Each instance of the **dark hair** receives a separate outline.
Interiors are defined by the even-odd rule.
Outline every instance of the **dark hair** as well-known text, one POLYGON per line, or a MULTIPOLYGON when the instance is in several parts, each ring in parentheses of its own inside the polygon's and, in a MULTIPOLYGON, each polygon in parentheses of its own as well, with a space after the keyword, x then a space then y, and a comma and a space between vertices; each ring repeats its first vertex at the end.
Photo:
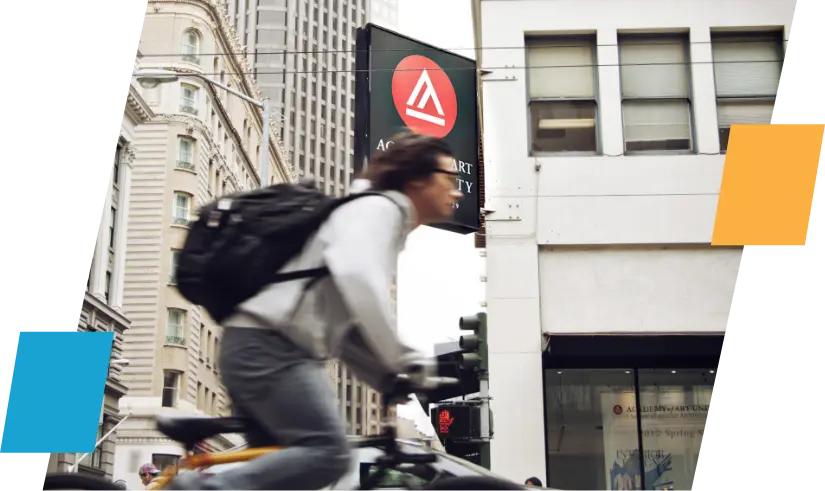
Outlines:
POLYGON ((541 487, 543 486, 541 480, 540 480, 536 477, 529 477, 525 482, 525 484, 528 484, 536 486, 541 487))
POLYGON ((409 182, 424 178, 433 173, 438 167, 438 158, 442 156, 454 157, 449 146, 440 139, 407 131, 403 131, 389 138, 386 149, 375 153, 362 177, 369 180, 373 188, 380 190, 388 190, 401 191, 409 182))

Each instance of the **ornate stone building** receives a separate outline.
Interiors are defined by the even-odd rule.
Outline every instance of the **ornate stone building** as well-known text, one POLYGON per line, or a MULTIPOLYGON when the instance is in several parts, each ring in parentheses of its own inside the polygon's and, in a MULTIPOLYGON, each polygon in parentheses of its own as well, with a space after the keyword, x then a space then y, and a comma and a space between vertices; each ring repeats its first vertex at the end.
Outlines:
MULTIPOLYGON (((263 131, 270 132, 269 167, 270 183, 295 180, 283 153, 276 123, 263 130, 260 109, 190 74, 197 74, 228 86, 260 101, 261 96, 224 9, 217 0, 152 0, 148 2, 140 45, 139 70, 166 69, 182 74, 177 81, 138 88, 154 116, 136 129, 136 156, 133 167, 124 280, 124 308, 132 323, 124 342, 124 356, 131 361, 122 374, 129 391, 120 404, 121 412, 131 416, 118 430, 115 478, 125 480, 130 490, 138 488, 137 467, 150 461, 160 468, 178 460, 184 449, 155 430, 154 416, 165 413, 218 416, 228 414, 232 410, 220 382, 217 356, 223 331, 203 310, 185 301, 174 285, 178 251, 187 235, 189 223, 199 206, 234 191, 256 188, 261 185, 258 166, 263 131)), ((241 442, 240 436, 228 435, 204 442, 204 450, 221 450, 241 442)))
MULTIPOLYGON (((114 332, 112 360, 105 388, 98 435, 98 441, 117 425, 123 417, 119 410, 119 400, 128 392, 122 376, 124 358, 122 359, 124 337, 130 327, 130 321, 124 309, 124 275, 126 264, 127 217, 129 213, 133 163, 136 157, 135 144, 136 128, 152 119, 155 115, 145 102, 135 86, 130 86, 119 137, 117 142, 99 230, 78 324, 78 330, 86 332, 114 332)), ((89 455, 63 454, 52 454, 49 461, 49 472, 68 471, 78 461, 77 472, 112 478, 113 474, 116 442, 114 432, 89 455)))

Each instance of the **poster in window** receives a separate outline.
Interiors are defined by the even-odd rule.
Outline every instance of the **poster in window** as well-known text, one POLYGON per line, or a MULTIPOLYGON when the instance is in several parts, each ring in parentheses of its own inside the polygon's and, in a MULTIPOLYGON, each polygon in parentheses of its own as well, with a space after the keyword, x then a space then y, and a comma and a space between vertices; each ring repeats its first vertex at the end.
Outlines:
MULTIPOLYGON (((695 401, 694 394, 677 391, 667 392, 658 389, 641 391, 642 431, 642 443, 644 459, 644 482, 647 490, 691 489, 692 483, 708 410, 708 404, 695 401)), ((605 475, 608 480, 606 490, 631 490, 642 489, 642 475, 640 469, 638 428, 636 419, 638 414, 634 391, 608 391, 601 394, 605 459, 605 475)))

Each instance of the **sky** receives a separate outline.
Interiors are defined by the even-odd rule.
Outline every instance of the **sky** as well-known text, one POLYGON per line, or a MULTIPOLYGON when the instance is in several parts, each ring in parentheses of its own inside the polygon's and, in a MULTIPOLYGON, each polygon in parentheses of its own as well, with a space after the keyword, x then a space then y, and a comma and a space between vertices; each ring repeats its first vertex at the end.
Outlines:
MULTIPOLYGON (((480 279, 482 263, 474 244, 473 234, 464 236, 427 227, 420 227, 411 234, 399 261, 398 282, 398 318, 400 335, 411 346, 427 353, 432 353, 433 344, 458 338, 458 318, 479 311, 484 290, 480 279)), ((398 25, 394 27, 400 33, 430 44, 449 49, 465 48, 458 53, 468 56, 472 56, 473 36, 470 0, 398 0, 399 8, 398 25)))
MULTIPOLYGON (((480 303, 484 298, 484 286, 480 279, 483 272, 483 262, 474 246, 474 234, 464 236, 427 227, 420 227, 411 234, 399 260, 398 281, 398 323, 400 337, 412 347, 428 354, 433 354, 433 344, 458 339, 458 318, 481 311, 480 303)), ((474 45, 470 0, 399 0, 398 25, 388 27, 413 38, 472 58, 474 45)), ((418 429, 428 434, 433 433, 428 417, 416 402, 399 408, 399 416, 414 420, 418 429)))

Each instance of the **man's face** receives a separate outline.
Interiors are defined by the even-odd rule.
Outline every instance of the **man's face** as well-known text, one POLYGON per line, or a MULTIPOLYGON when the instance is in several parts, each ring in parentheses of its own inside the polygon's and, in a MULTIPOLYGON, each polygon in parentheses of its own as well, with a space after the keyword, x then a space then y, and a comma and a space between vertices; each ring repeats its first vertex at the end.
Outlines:
POLYGON ((436 223, 452 219, 455 203, 462 198, 462 194, 457 188, 457 172, 453 170, 453 158, 443 155, 438 158, 438 170, 429 177, 420 191, 427 205, 424 210, 420 210, 422 223, 436 223))
POLYGON ((144 485, 147 485, 152 481, 153 477, 151 474, 145 473, 140 476, 141 480, 144 485))

